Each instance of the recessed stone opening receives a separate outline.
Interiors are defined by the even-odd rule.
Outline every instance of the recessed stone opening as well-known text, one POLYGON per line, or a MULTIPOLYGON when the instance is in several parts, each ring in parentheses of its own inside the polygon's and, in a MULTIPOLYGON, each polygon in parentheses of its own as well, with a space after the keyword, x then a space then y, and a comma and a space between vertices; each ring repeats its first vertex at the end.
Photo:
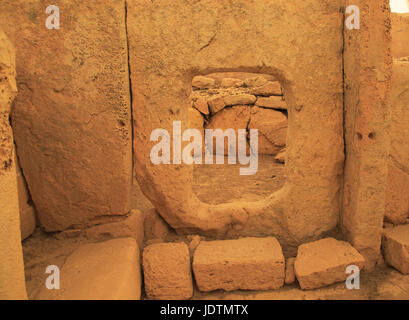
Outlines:
POLYGON ((282 188, 285 182, 285 161, 288 121, 288 111, 281 83, 273 76, 268 74, 237 72, 223 72, 194 77, 192 83, 192 104, 188 115, 190 128, 199 130, 204 138, 202 142, 202 158, 205 158, 207 144, 208 154, 212 153, 214 165, 203 164, 195 164, 193 172, 193 190, 201 201, 211 204, 217 204, 236 201, 256 201, 264 199, 272 193, 282 188), (239 173, 243 165, 237 154, 240 149, 240 136, 245 134, 246 156, 256 151, 255 147, 257 143, 257 168, 253 174, 243 175, 239 173), (224 135, 224 145, 222 150, 216 150, 217 138, 205 140, 206 130, 222 130, 224 135), (251 136, 251 131, 257 129, 258 143, 251 136), (216 163, 216 156, 224 156, 223 163, 216 163), (229 160, 229 152, 236 156, 229 160), (213 145, 213 153, 209 148, 209 143, 213 145))

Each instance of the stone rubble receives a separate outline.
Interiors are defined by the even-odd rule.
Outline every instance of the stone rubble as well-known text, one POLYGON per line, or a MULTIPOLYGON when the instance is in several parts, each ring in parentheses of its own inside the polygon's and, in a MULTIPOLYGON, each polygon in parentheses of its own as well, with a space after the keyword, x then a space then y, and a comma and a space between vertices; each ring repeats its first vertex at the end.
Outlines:
MULTIPOLYGON (((276 155, 282 153, 286 143, 286 133, 288 124, 287 115, 287 106, 284 99, 281 84, 277 81, 268 81, 266 76, 260 75, 243 80, 232 78, 222 78, 220 83, 211 81, 212 74, 203 80, 203 75, 193 78, 192 108, 199 111, 203 118, 204 129, 220 129, 225 130, 231 128, 235 130, 237 135, 237 129, 259 129, 259 154, 276 155), (242 121, 237 122, 238 114, 242 121)), ((190 122, 195 124, 193 128, 200 129, 200 121, 197 121, 197 116, 194 112, 189 112, 190 122)), ((228 146, 225 142, 225 155, 227 155, 228 146)), ((281 158, 276 161, 282 162, 281 158)))

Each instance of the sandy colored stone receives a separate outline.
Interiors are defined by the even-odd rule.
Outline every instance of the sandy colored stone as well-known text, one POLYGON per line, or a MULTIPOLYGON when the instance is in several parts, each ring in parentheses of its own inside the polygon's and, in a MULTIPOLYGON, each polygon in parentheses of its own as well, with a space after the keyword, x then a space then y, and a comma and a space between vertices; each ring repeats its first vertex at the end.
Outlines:
POLYGON ((144 217, 142 213, 138 210, 134 209, 126 217, 120 218, 120 221, 110 223, 106 223, 102 224, 89 228, 84 231, 86 238, 99 241, 117 238, 132 238, 136 240, 139 248, 143 248, 144 238, 144 217))
POLYGON ((86 3, 72 0, 58 3, 64 25, 58 31, 45 28, 45 4, 38 0, 16 1, 5 0, 0 2, 0 23, 15 45, 19 93, 12 111, 13 126, 18 155, 42 228, 47 231, 59 231, 73 227, 85 227, 91 225, 101 217, 106 216, 124 215, 130 211, 132 180, 132 140, 127 45, 125 21, 125 0, 120 0, 101 5, 90 6, 86 3))
POLYGON ((271 237, 266 238, 244 238, 237 240, 202 241, 196 250, 193 261, 193 269, 197 285, 200 291, 206 292, 221 289, 227 291, 240 290, 263 290, 278 289, 284 284, 285 268, 285 262, 281 247, 277 239, 271 237))
MULTIPOLYGON (((238 130, 242 129, 246 130, 250 117, 250 108, 247 106, 235 106, 230 108, 226 108, 211 117, 209 122, 205 125, 205 129, 211 129, 215 130, 220 129, 224 132, 228 129, 234 129, 236 136, 236 152, 238 149, 238 130)), ((224 155, 228 155, 228 150, 229 146, 227 142, 227 138, 225 138, 224 149, 224 155)), ((214 155, 217 152, 216 147, 216 140, 214 137, 213 141, 214 151, 214 155)))
POLYGON ((219 96, 214 96, 208 100, 208 105, 210 110, 212 114, 216 113, 223 109, 226 105, 224 101, 223 97, 219 96))
POLYGON ((154 239, 165 239, 171 230, 169 226, 157 212, 155 209, 152 209, 147 212, 146 212, 144 220, 144 229, 145 239, 146 241, 154 239))
POLYGON ((343 37, 344 21, 343 2, 314 0, 295 3, 287 0, 265 1, 260 0, 233 2, 215 0, 201 1, 166 0, 156 1, 136 0, 127 2, 127 21, 133 104, 134 136, 134 166, 138 182, 144 186, 143 192, 166 221, 180 233, 207 235, 218 237, 248 235, 277 235, 284 245, 295 247, 313 236, 316 240, 324 233, 336 227, 339 221, 341 183, 344 164, 343 115, 343 37), (255 204, 241 201, 212 205, 199 200, 192 187, 192 165, 153 165, 148 154, 155 144, 149 138, 152 131, 160 127, 171 132, 174 120, 188 121, 188 109, 191 105, 192 73, 199 72, 203 74, 225 70, 240 72, 269 73, 283 85, 292 123, 288 135, 287 182, 284 189, 255 204))
POLYGON ((276 161, 280 163, 285 163, 286 153, 286 149, 282 149, 277 155, 275 158, 276 161))
POLYGON ((287 117, 282 112, 274 110, 260 108, 254 106, 251 110, 250 121, 248 127, 250 129, 257 129, 259 142, 258 145, 258 152, 261 154, 267 154, 276 155, 286 146, 286 142, 288 123, 287 117))
POLYGON ((252 94, 258 96, 263 96, 267 97, 274 96, 282 96, 282 93, 281 84, 277 81, 273 82, 268 82, 262 86, 253 88, 250 92, 252 94))
POLYGON ((224 96, 223 98, 226 106, 246 105, 251 105, 255 103, 257 99, 254 95, 246 94, 238 94, 236 95, 232 95, 224 96))
POLYGON ((221 83, 221 87, 225 88, 236 87, 240 87, 244 85, 244 82, 242 80, 234 78, 224 78, 221 83))
POLYGON ((272 96, 270 97, 258 97, 257 101, 256 102, 256 106, 262 107, 265 108, 276 109, 283 110, 287 110, 287 105, 283 98, 279 96, 272 96))
POLYGON ((285 269, 285 284, 289 285, 294 283, 296 279, 295 274, 294 268, 295 258, 289 258, 286 260, 285 269))
POLYGON ((405 223, 409 215, 409 193, 402 190, 409 190, 409 147, 407 143, 409 136, 409 111, 408 107, 409 103, 409 62, 402 59, 394 59, 393 64, 393 73, 391 95, 391 105, 390 140, 391 144, 390 148, 386 186, 385 220, 397 224, 405 223))
POLYGON ((357 266, 362 270, 364 266, 365 260, 361 254, 347 242, 337 240, 333 238, 327 238, 318 241, 304 244, 299 247, 294 266, 297 279, 302 290, 319 288, 339 282, 345 281, 347 278, 346 270, 348 266, 353 265, 357 266))
POLYGON ((254 77, 248 78, 244 80, 244 85, 247 87, 259 87, 264 85, 267 83, 267 79, 265 77, 261 76, 256 76, 254 77))
POLYGON ((391 48, 393 58, 408 57, 409 55, 409 45, 408 41, 409 37, 409 13, 391 13, 392 33, 392 41, 391 48))
POLYGON ((214 79, 202 76, 197 76, 195 77, 194 77, 192 82, 192 86, 197 89, 208 89, 214 87, 215 83, 215 81, 214 79))
POLYGON ((207 100, 203 98, 198 98, 196 99, 198 100, 194 101, 193 106, 195 108, 203 114, 205 115, 209 115, 209 108, 207 100))
POLYGON ((409 274, 409 224, 407 225, 397 226, 397 227, 388 229, 384 231, 383 238, 382 246, 385 260, 391 266, 395 268, 399 271, 404 274, 409 274))
POLYGON ((143 264, 145 287, 146 294, 149 299, 162 300, 183 300, 190 299, 193 294, 193 284, 191 270, 189 250, 187 245, 183 243, 164 243, 151 245, 145 248, 143 254, 143 264))
POLYGON ((390 96, 392 69, 392 58, 390 50, 391 39, 390 28, 391 24, 389 8, 389 0, 346 0, 345 6, 354 5, 360 8, 360 31, 344 29, 344 77, 345 81, 344 96, 345 113, 344 122, 346 158, 345 160, 343 186, 343 203, 341 215, 341 227, 350 243, 366 258, 366 266, 368 270, 373 269, 381 259, 380 251, 385 208, 387 171, 390 143, 389 129, 390 125, 390 96))
POLYGON ((393 165, 388 165, 388 174, 386 196, 385 220, 394 224, 405 224, 409 215, 409 174, 397 168, 393 165))
POLYGON ((17 92, 16 82, 15 51, 10 41, 0 27, 0 206, 1 210, 0 215, 0 300, 12 300, 27 299, 25 283, 24 266, 21 242, 20 217, 19 208, 18 189, 13 135, 9 120, 10 109, 17 92))
POLYGON ((30 202, 30 198, 25 180, 18 162, 16 158, 15 160, 17 172, 18 195, 19 201, 20 219, 21 237, 23 241, 30 236, 34 231, 36 227, 36 216, 35 209, 30 202))
POLYGON ((139 300, 141 296, 141 284, 140 255, 138 246, 134 238, 122 238, 99 243, 82 245, 69 256, 60 270, 60 290, 48 290, 45 286, 36 298, 38 300, 139 300))

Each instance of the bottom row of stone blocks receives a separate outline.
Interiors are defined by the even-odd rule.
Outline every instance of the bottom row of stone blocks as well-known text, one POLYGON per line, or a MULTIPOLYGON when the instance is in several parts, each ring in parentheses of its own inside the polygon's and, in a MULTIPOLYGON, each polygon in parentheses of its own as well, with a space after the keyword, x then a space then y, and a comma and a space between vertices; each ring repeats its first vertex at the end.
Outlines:
POLYGON ((276 238, 269 237, 265 238, 244 238, 236 240, 202 241, 195 250, 192 264, 188 246, 183 243, 164 243, 151 245, 145 248, 143 255, 143 264, 145 288, 147 299, 190 299, 193 294, 193 276, 199 290, 203 292, 218 290, 230 291, 237 290, 273 290, 278 289, 284 285, 286 277, 294 277, 294 273, 302 289, 312 289, 321 287, 346 280, 347 276, 346 270, 348 266, 353 265, 361 269, 364 267, 364 258, 349 243, 329 238, 302 245, 299 248, 293 271, 287 270, 284 256, 280 245, 276 238))

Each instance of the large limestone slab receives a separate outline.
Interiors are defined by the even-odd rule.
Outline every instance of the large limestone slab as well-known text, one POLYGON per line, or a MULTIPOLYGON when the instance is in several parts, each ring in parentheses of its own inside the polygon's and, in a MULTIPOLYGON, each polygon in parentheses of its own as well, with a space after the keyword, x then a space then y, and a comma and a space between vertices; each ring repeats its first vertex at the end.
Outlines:
POLYGON ((258 129, 258 152, 261 154, 277 155, 286 145, 288 122, 287 117, 282 112, 275 110, 259 108, 260 107, 252 107, 251 112, 250 121, 248 125, 249 129, 258 129))
POLYGON ((409 225, 404 225, 388 229, 384 231, 383 238, 383 242, 382 244, 384 256, 387 263, 398 270, 404 274, 409 274, 409 225))
MULTIPOLYGON (((270 234, 280 236, 284 244, 294 247, 312 236, 318 238, 338 224, 340 206, 339 199, 343 169, 344 150, 343 135, 343 84, 342 33, 344 22, 343 1, 324 2, 320 0, 296 2, 284 0, 268 1, 261 0, 247 1, 210 0, 204 1, 165 0, 158 1, 134 0, 127 2, 127 20, 132 86, 134 131, 135 171, 138 181, 146 187, 143 191, 164 219, 180 233, 193 233, 220 237, 246 235, 258 236, 270 234), (237 202, 210 205, 197 198, 192 187, 192 166, 183 164, 155 165, 150 160, 150 150, 157 143, 149 140, 151 132, 160 127, 172 133, 173 121, 181 121, 184 128, 188 126, 188 111, 191 105, 192 79, 197 75, 206 75, 224 71, 247 72, 268 74, 282 85, 288 107, 291 126, 288 136, 287 166, 288 182, 283 190, 256 204, 237 202), (310 21, 321 21, 317 25, 310 21)), ((221 103, 217 109, 225 107, 221 103)))
POLYGON ((0 209, 0 300, 13 299, 27 299, 25 284, 24 269, 21 243, 20 222, 18 193, 15 156, 12 130, 10 126, 9 117, 11 105, 16 95, 17 91, 16 85, 15 56, 14 48, 0 27, 0 209))
POLYGON ((391 109, 390 134, 390 141, 391 143, 389 156, 387 176, 386 189, 385 220, 397 224, 405 223, 409 215, 409 185, 409 147, 407 143, 409 139, 409 111, 408 107, 409 103, 409 61, 405 59, 395 59, 393 62, 393 79, 391 93, 391 109))
POLYGON ((16 45, 19 94, 13 109, 12 120, 19 159, 42 227, 47 231, 59 231, 64 229, 98 223, 101 217, 126 214, 130 208, 132 177, 132 159, 130 101, 125 13, 125 0, 118 0, 91 6, 87 3, 71 0, 58 3, 61 14, 61 29, 49 31, 45 26, 46 13, 43 0, 12 1, 6 0, 0 2, 0 23, 16 45))
POLYGON ((145 287, 146 294, 149 299, 164 300, 181 300, 190 299, 193 294, 193 284, 191 270, 189 247, 184 243, 162 243, 151 245, 145 248, 143 254, 143 263, 145 287))
POLYGON ((392 69, 392 59, 390 49, 390 22, 389 0, 346 0, 345 6, 356 5, 361 9, 360 14, 361 19, 359 33, 344 27, 344 73, 345 85, 344 94, 345 104, 344 123, 346 159, 344 169, 343 204, 342 208, 341 221, 342 228, 348 239, 366 258, 366 268, 373 269, 381 259, 380 251, 385 207, 385 197, 390 138, 389 134, 390 96, 392 69))
POLYGON ((346 281, 347 275, 346 270, 348 266, 353 265, 358 266, 361 271, 364 266, 365 261, 362 255, 348 243, 331 238, 328 238, 302 245, 298 248, 298 252, 294 266, 297 279, 300 285, 301 289, 314 289, 326 286, 338 282, 346 281))
POLYGON ((121 217, 119 221, 114 222, 110 223, 100 224, 87 229, 83 231, 84 234, 87 239, 100 241, 118 238, 134 238, 137 242, 139 248, 143 248, 144 238, 144 221, 145 215, 138 210, 134 209, 125 217, 121 217))
POLYGON ((139 300, 141 293, 141 284, 140 255, 138 246, 135 240, 131 238, 122 238, 94 244, 87 244, 80 247, 69 256, 61 269, 60 278, 60 290, 48 290, 45 286, 36 298, 39 300, 139 300))
POLYGON ((285 268, 285 262, 281 247, 279 243, 275 238, 270 237, 268 238, 243 238, 238 240, 206 241, 201 241, 195 252, 193 262, 193 269, 197 285, 200 291, 211 291, 220 289, 228 291, 239 290, 265 290, 278 289, 284 284, 285 268))

